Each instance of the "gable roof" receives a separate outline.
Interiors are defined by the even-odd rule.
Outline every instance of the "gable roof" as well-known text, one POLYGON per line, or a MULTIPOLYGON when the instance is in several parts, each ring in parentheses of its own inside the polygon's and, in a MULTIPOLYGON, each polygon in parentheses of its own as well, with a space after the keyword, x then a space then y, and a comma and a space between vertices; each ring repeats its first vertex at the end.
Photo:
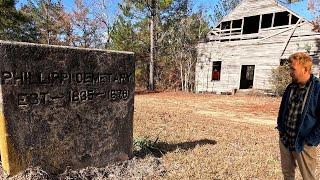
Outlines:
POLYGON ((294 11, 279 3, 278 1, 274 0, 244 0, 240 3, 228 14, 218 23, 216 27, 223 21, 228 21, 232 20, 241 19, 244 17, 253 16, 262 14, 266 14, 280 12, 287 11, 296 16, 304 21, 310 21, 306 18, 302 16, 294 11))

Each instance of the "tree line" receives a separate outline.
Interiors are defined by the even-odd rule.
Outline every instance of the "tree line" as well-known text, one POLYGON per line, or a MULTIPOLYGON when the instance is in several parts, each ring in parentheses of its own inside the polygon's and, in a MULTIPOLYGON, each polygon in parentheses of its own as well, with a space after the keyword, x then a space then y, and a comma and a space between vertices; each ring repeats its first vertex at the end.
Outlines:
MULTIPOLYGON (((173 90, 194 91, 195 67, 197 59, 197 54, 196 47, 199 42, 204 39, 209 31, 211 25, 217 23, 225 15, 230 12, 233 8, 239 4, 241 0, 221 0, 216 5, 209 7, 192 8, 194 5, 191 0, 122 0, 118 5, 118 13, 114 14, 110 7, 111 0, 96 0, 92 1, 74 0, 72 10, 66 10, 61 0, 28 0, 17 9, 16 4, 19 2, 15 0, 0 0, 0 40, 8 40, 55 45, 61 45, 88 48, 98 48, 114 50, 133 51, 136 57, 136 86, 138 89, 161 90, 173 90)), ((316 1, 310 0, 309 9, 319 12, 318 9, 319 5, 316 1)))

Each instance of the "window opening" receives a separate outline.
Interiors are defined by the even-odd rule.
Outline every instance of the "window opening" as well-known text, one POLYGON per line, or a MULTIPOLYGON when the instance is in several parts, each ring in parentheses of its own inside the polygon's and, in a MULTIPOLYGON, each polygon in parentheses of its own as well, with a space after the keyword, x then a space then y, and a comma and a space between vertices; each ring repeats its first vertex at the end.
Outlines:
POLYGON ((214 61, 212 67, 212 80, 214 81, 218 81, 220 80, 221 70, 221 61, 214 61))
POLYGON ((259 31, 259 26, 260 14, 259 16, 255 16, 245 17, 244 19, 243 34, 245 34, 258 33, 259 31))
POLYGON ((272 25, 272 20, 273 14, 272 13, 270 14, 264 14, 262 15, 262 19, 261 28, 270 28, 272 25))
POLYGON ((234 39, 230 39, 230 41, 237 41, 242 40, 240 38, 236 38, 234 39))
POLYGON ((220 42, 228 42, 230 40, 228 39, 221 39, 220 42))
POLYGON ((289 12, 277 12, 279 13, 275 13, 274 26, 275 27, 279 26, 288 25, 289 23, 289 12))
POLYGON ((291 20, 291 24, 296 24, 298 22, 299 18, 294 15, 292 15, 291 20))
POLYGON ((233 28, 241 28, 242 24, 242 19, 238 19, 240 20, 233 20, 232 27, 233 28))
POLYGON ((221 25, 221 30, 230 29, 231 25, 231 21, 224 21, 226 22, 222 22, 221 25))

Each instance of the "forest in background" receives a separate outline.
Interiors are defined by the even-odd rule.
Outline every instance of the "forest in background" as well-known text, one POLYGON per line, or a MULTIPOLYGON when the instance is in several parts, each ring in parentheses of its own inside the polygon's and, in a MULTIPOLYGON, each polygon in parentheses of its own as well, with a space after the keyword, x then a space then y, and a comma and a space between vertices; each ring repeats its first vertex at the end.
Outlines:
MULTIPOLYGON (((29 0, 19 8, 15 7, 18 1, 14 0, 0 0, 0 39, 5 40, 77 47, 88 48, 95 48, 124 51, 131 51, 135 53, 136 59, 136 88, 139 90, 171 90, 194 91, 195 67, 197 59, 197 54, 196 47, 199 42, 204 40, 210 28, 210 24, 215 24, 225 15, 231 11, 234 7, 240 3, 240 0, 221 0, 209 11, 204 7, 200 7, 196 10, 192 9, 193 3, 189 0, 122 0, 117 7, 119 13, 113 14, 108 10, 110 0, 97 0, 90 3, 85 3, 84 0, 74 0, 74 6, 72 10, 67 11, 61 0, 29 0)), ((315 0, 309 0, 309 10, 314 11, 319 11, 319 3, 315 0)), ((316 28, 319 27, 319 18, 316 18, 313 22, 316 28)), ((295 1, 289 0, 287 3, 292 3, 295 1)))

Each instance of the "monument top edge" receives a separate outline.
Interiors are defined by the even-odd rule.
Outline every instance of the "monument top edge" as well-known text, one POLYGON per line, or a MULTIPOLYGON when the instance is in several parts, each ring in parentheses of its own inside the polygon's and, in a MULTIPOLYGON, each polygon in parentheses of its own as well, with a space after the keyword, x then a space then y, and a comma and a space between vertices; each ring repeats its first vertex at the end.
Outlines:
POLYGON ((49 47, 56 48, 69 49, 73 49, 89 51, 99 51, 111 53, 115 53, 128 54, 133 55, 134 53, 135 52, 125 51, 107 50, 103 49, 93 48, 84 48, 68 46, 52 45, 43 44, 31 43, 24 42, 10 41, 0 40, 0 45, 3 44, 12 44, 17 45, 34 46, 49 47))

